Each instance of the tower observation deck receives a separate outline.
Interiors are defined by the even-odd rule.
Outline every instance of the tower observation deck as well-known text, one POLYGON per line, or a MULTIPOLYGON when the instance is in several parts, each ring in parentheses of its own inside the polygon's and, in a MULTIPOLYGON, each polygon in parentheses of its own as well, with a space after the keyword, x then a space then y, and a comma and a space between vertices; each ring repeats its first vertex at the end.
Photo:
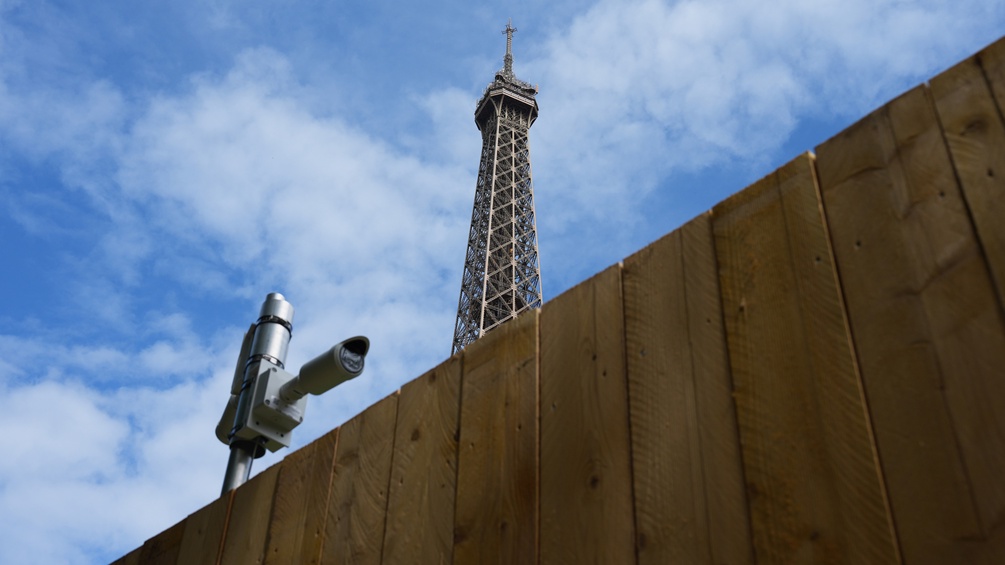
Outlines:
POLYGON ((482 147, 452 349, 456 353, 495 327, 529 309, 541 307, 542 299, 528 133, 538 114, 535 87, 516 78, 513 72, 512 39, 515 28, 507 23, 505 64, 486 89, 475 109, 475 122, 482 135, 482 147))

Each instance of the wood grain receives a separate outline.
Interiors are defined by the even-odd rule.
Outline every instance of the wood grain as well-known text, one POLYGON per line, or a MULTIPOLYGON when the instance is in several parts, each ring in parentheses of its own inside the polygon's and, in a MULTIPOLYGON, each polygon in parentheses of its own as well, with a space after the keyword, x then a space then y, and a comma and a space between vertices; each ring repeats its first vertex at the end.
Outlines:
POLYGON ((454 531, 454 564, 535 563, 537 556, 538 387, 538 310, 532 310, 497 328, 466 348, 463 353, 463 368, 456 512, 454 531))
POLYGON ((1003 433, 1001 367, 1005 365, 1005 340, 995 293, 956 180, 927 89, 920 87, 910 91, 821 146, 818 163, 822 190, 837 260, 846 294, 849 314, 905 561, 911 563, 975 562, 970 547, 1002 518, 1003 433))
POLYGON ((976 59, 981 68, 993 94, 999 114, 1005 115, 1005 36, 976 54, 976 59))
POLYGON ((844 312, 815 184, 812 157, 805 154, 714 208, 713 222, 729 354, 731 363, 756 558, 759 563, 895 563, 899 559, 858 372, 845 321, 844 312))
POLYGON ((999 305, 1005 300, 1005 230, 1000 226, 1005 213, 1005 126, 1002 119, 1001 104, 996 104, 989 83, 995 84, 1000 98, 1005 90, 1005 43, 1000 42, 977 55, 966 60, 932 79, 931 90, 956 172, 976 230, 977 236, 988 261, 996 286, 999 305), (989 72, 985 74, 981 64, 987 65, 989 72))
POLYGON ((214 564, 218 562, 221 553, 226 531, 230 508, 234 491, 230 491, 193 514, 189 515, 185 522, 185 528, 177 560, 178 565, 189 564, 214 564))
POLYGON ((402 388, 399 398, 383 554, 383 563, 422 563, 426 564, 449 563, 452 559, 454 503, 456 474, 461 360, 456 356, 402 388))
POLYGON ((741 458, 718 286, 718 278, 709 214, 704 214, 624 261, 625 323, 639 563, 752 563, 753 556, 741 458))
POLYGON ((224 564, 245 565, 255 564, 263 562, 267 534, 270 522, 277 478, 283 462, 279 462, 263 471, 235 490, 231 508, 229 522, 220 562, 224 564))
POLYGON ((697 406, 702 458, 712 562, 718 564, 734 564, 753 563, 753 551, 736 413, 727 349, 712 227, 711 214, 706 213, 680 228, 685 290, 687 298, 688 328, 697 406))
POLYGON ((637 536, 639 563, 711 563, 708 520, 690 340, 680 231, 676 231, 625 260, 623 274, 626 342, 637 536))
POLYGON ((264 563, 277 565, 290 563, 313 564, 319 563, 328 512, 328 500, 339 432, 338 428, 285 457, 277 481, 275 498, 268 532, 264 563))
POLYGON ((541 405, 540 506, 540 563, 630 563, 636 560, 628 409, 624 349, 624 334, 620 266, 613 266, 547 303, 540 314, 541 363, 540 368, 541 405))
POLYGON ((381 562, 394 438, 398 396, 396 392, 362 412, 341 427, 335 464, 322 557, 322 564, 375 565, 381 562))

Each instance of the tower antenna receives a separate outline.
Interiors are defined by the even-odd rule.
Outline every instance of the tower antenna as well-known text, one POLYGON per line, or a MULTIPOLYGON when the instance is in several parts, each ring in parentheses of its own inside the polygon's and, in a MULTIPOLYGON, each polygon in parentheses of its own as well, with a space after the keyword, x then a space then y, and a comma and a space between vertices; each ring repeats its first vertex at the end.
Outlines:
POLYGON ((512 41, 513 35, 518 29, 512 27, 511 17, 508 21, 506 29, 502 32, 507 36, 506 45, 506 50, 504 58, 504 72, 507 77, 510 78, 514 77, 513 70, 512 41))

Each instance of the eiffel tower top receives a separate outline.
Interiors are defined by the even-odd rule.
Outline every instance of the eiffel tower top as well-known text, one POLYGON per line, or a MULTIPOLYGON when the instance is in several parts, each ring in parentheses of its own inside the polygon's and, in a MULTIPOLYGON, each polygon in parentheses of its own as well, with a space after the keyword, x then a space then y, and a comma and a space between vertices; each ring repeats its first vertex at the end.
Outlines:
POLYGON ((512 20, 510 19, 507 24, 506 29, 501 32, 506 35, 506 49, 503 68, 496 73, 494 82, 485 90, 487 91, 493 87, 506 86, 515 87, 525 95, 532 96, 537 93, 537 89, 532 85, 526 82, 517 79, 513 71, 513 63, 512 46, 513 34, 518 30, 512 26, 512 20))

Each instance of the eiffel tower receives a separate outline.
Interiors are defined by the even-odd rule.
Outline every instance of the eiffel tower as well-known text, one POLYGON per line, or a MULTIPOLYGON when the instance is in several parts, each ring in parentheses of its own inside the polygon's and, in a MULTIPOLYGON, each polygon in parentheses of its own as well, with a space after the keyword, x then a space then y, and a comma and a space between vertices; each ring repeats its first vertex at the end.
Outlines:
POLYGON ((477 105, 474 116, 483 140, 452 349, 453 355, 495 327, 531 308, 540 308, 542 300, 528 134, 538 114, 537 88, 516 78, 513 72, 512 40, 515 29, 509 22, 503 32, 506 36, 506 50, 503 67, 488 86, 477 105))

